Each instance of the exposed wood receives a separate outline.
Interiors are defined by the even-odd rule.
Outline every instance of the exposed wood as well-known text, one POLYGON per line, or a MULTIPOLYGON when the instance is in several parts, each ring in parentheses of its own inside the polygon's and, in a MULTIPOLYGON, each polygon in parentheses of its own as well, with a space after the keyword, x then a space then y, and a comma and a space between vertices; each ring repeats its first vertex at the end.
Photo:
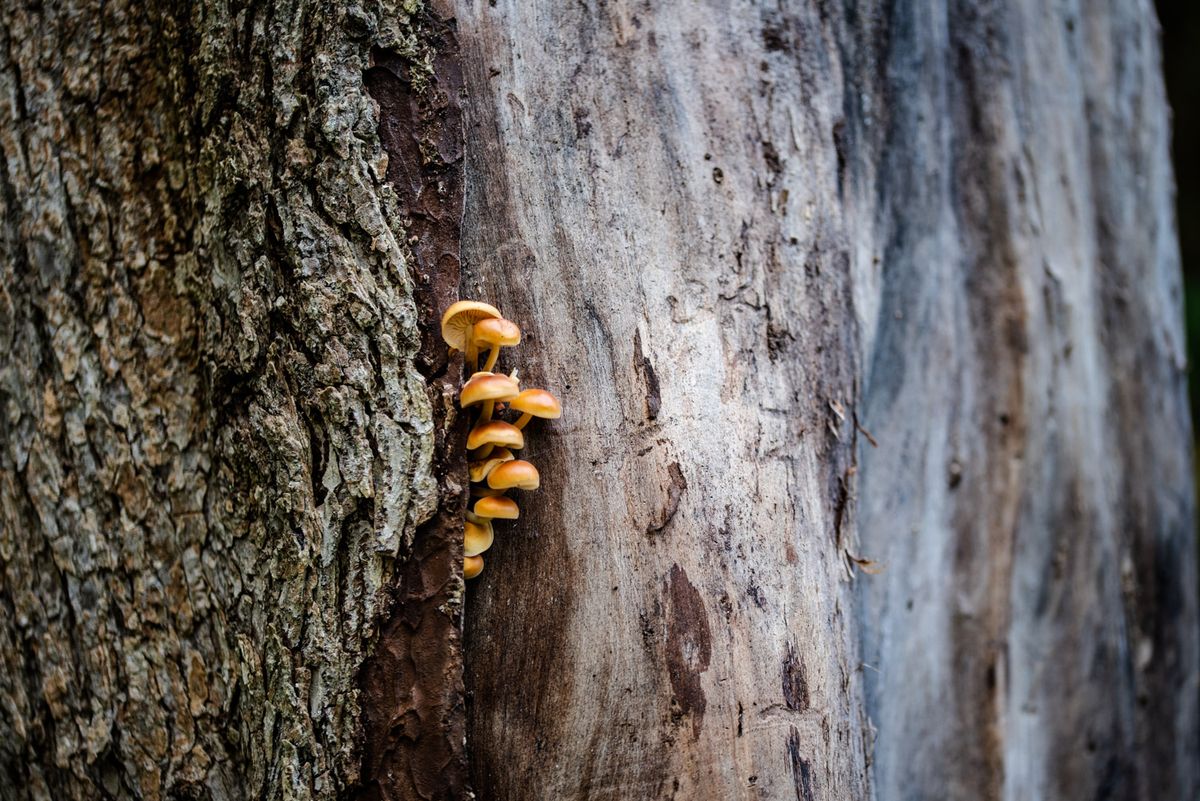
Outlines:
POLYGON ((875 207, 862 228, 880 262, 857 282, 868 352, 863 420, 880 445, 863 453, 858 510, 863 554, 887 566, 881 575, 859 583, 869 709, 878 733, 874 762, 878 798, 902 798, 919 788, 929 797, 1182 799, 1200 796, 1200 695, 1194 507, 1179 264, 1173 218, 1168 123, 1151 2, 964 2, 918 12, 898 5, 887 20, 889 44, 861 65, 874 112, 852 114, 848 140, 867 142, 856 192, 875 207))
POLYGON ((850 573, 859 342, 850 267, 855 255, 841 196, 837 136, 845 103, 835 31, 814 5, 778 12, 756 4, 679 4, 656 11, 640 5, 477 3, 462 6, 459 20, 467 89, 468 192, 463 244, 468 290, 495 301, 529 332, 514 362, 528 383, 563 391, 564 417, 531 433, 530 451, 544 478, 515 527, 505 527, 466 603, 467 687, 472 696, 469 730, 473 786, 482 799, 866 799, 868 739, 850 573))
POLYGON ((536 335, 520 351, 524 375, 565 391, 566 416, 533 441, 545 486, 468 598, 466 644, 473 779, 482 798, 867 798, 870 761, 876 798, 1194 798, 1200 762, 1194 516, 1167 129, 1153 11, 1148 2, 1015 2, 885 3, 542 4, 466 3, 460 21, 469 94, 466 257, 478 295, 497 299, 536 335), (857 559, 883 571, 846 580, 857 559))

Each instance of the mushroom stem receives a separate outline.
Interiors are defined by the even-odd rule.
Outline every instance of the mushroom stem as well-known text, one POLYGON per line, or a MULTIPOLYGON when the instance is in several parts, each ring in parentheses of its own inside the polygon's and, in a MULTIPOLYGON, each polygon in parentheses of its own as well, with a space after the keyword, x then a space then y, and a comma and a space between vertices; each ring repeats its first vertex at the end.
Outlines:
MULTIPOLYGON (((494 409, 495 402, 492 399, 484 402, 481 412, 479 422, 485 422, 491 420, 494 409)), ((489 367, 485 367, 485 371, 489 369, 489 367)))
POLYGON ((491 371, 496 363, 501 346, 498 342, 492 346, 490 353, 482 369, 484 371, 491 371))
POLYGON ((527 412, 523 414, 514 425, 518 429, 523 429, 526 424, 532 419, 533 415, 527 412))
POLYGON ((492 444, 487 444, 480 449, 479 453, 473 456, 474 460, 486 459, 493 451, 496 445, 492 444))
POLYGON ((467 347, 465 354, 466 360, 470 373, 478 372, 478 348, 475 342, 468 336, 467 347))

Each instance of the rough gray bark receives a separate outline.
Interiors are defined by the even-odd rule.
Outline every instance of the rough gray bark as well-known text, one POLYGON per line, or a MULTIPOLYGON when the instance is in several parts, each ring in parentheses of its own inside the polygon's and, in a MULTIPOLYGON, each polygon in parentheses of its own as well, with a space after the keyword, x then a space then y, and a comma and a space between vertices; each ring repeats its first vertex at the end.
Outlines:
POLYGON ((750 2, 669 5, 509 2, 320 4, 4 3, 0 11, 0 798, 452 799, 610 799, 1193 798, 1200 789, 1196 547, 1167 129, 1149 2, 750 2), (461 617, 462 426, 450 402, 460 369, 436 342, 436 315, 459 291, 459 240, 465 264, 461 295, 495 302, 527 331, 509 366, 564 397, 565 418, 533 429, 529 451, 544 477, 517 524, 504 527, 461 617))

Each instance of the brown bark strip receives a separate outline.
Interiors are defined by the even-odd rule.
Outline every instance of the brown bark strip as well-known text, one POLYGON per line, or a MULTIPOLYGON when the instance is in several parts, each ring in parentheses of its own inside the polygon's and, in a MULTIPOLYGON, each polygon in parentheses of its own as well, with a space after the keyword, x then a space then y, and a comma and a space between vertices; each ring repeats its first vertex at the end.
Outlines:
POLYGON ((364 665, 359 682, 363 695, 363 784, 358 798, 373 801, 461 798, 465 787, 464 716, 460 625, 463 593, 461 570, 465 426, 453 405, 463 366, 459 360, 449 360, 439 332, 440 312, 458 295, 460 226, 462 205, 462 119, 459 104, 462 82, 453 18, 427 9, 418 20, 423 40, 434 49, 426 65, 394 52, 376 50, 365 85, 380 107, 379 135, 389 157, 387 178, 396 191, 409 236, 422 339, 417 365, 427 382, 435 429, 434 473, 439 483, 439 506, 436 515, 417 530, 411 556, 396 577, 390 616, 381 628, 376 650, 364 665))

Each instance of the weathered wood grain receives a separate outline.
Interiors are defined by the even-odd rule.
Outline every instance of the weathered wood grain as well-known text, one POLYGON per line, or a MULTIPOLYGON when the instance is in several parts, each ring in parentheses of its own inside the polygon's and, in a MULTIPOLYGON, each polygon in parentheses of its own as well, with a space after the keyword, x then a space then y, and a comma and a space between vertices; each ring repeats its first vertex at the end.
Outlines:
POLYGON ((469 97, 466 242, 469 289, 497 301, 533 333, 515 364, 531 379, 564 390, 567 414, 531 445, 546 480, 513 533, 502 538, 468 603, 466 647, 474 783, 481 798, 1139 798, 1193 798, 1198 785, 1196 588, 1194 512, 1167 131, 1153 11, 1148 2, 529 4, 498 1, 460 4, 469 97), (850 578, 853 556, 880 562, 882 574, 850 578))
POLYGON ((1200 736, 1194 509, 1180 282, 1168 149, 1169 125, 1151 2, 1028 2, 1020 1, 889 9, 887 45, 858 58, 873 112, 850 115, 849 139, 870 144, 858 157, 864 233, 880 263, 856 281, 866 349, 863 422, 881 444, 863 453, 858 512, 863 553, 888 566, 882 575, 858 583, 870 715, 878 733, 873 769, 879 798, 934 797, 994 799, 1195 798, 1200 791, 1200 736))
POLYGON ((845 102, 836 35, 816 5, 777 10, 750 3, 687 4, 655 10, 641 4, 534 4, 462 3, 459 20, 467 88, 468 187, 464 247, 468 291, 493 300, 530 332, 508 366, 564 395, 564 417, 532 434, 530 451, 544 478, 518 525, 506 528, 467 604, 466 649, 473 784, 479 797, 600 799, 867 798, 868 735, 850 576, 859 343, 851 279, 854 254, 841 196, 837 139, 845 102))

